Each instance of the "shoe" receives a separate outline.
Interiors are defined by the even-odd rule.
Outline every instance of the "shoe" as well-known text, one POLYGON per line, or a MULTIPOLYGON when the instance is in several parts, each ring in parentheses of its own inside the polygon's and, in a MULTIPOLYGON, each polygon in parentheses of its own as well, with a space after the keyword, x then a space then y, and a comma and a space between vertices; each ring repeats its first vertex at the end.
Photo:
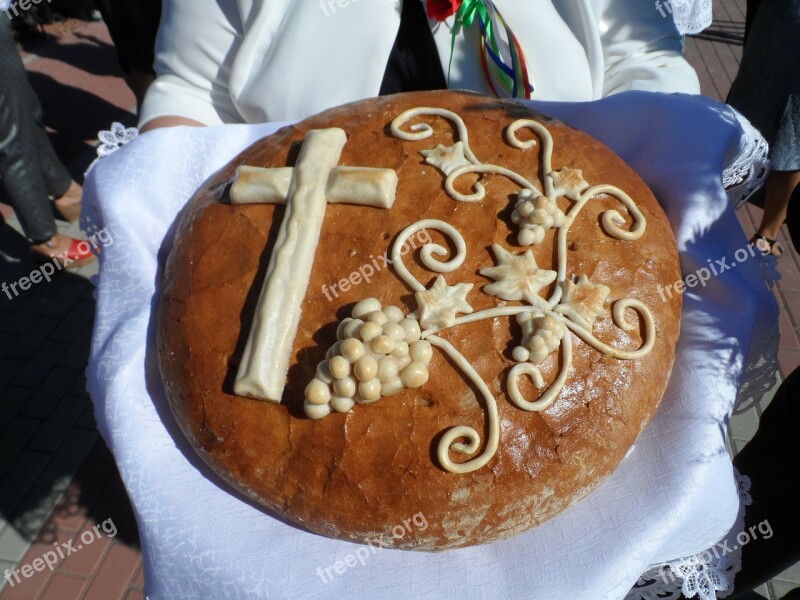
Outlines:
POLYGON ((33 256, 42 262, 53 261, 59 263, 61 267, 67 269, 76 268, 97 259, 92 252, 92 247, 89 241, 70 238, 70 245, 67 251, 59 254, 47 250, 47 243, 32 247, 33 256))
POLYGON ((757 234, 752 237, 749 244, 753 245, 762 255, 772 254, 776 257, 780 257, 783 253, 783 249, 780 243, 775 239, 769 238, 761 234, 757 234))

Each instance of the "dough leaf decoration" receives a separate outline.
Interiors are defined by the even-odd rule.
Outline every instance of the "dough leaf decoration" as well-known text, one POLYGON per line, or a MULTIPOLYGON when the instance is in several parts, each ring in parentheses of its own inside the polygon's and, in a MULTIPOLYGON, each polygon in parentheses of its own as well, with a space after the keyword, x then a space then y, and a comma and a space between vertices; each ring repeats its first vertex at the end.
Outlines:
POLYGON ((611 289, 602 284, 593 284, 584 273, 575 284, 572 280, 567 280, 561 283, 563 292, 561 300, 555 310, 569 319, 587 329, 591 330, 596 319, 605 317, 607 312, 604 307, 606 300, 610 293, 611 289))
POLYGON ((440 144, 433 149, 420 151, 425 158, 425 162, 440 169, 446 175, 448 175, 458 168, 472 164, 465 156, 464 143, 459 141, 452 146, 445 147, 444 145, 440 144))
POLYGON ((533 306, 546 306, 546 302, 539 294, 540 290, 554 281, 557 275, 554 271, 539 268, 531 249, 519 255, 512 254, 498 244, 493 244, 492 248, 497 260, 497 266, 481 268, 479 273, 496 280, 483 289, 486 293, 508 301, 524 300, 533 306))
POLYGON ((466 296, 475 284, 470 283, 466 284, 460 283, 453 286, 448 286, 443 276, 439 275, 429 290, 422 292, 416 292, 415 296, 417 301, 420 325, 424 328, 434 327, 445 328, 453 324, 457 313, 469 314, 474 311, 466 300, 466 296))
POLYGON ((655 325, 651 311, 642 301, 632 298, 611 299, 613 290, 583 273, 568 275, 567 242, 570 228, 585 204, 595 198, 615 198, 623 205, 627 217, 615 209, 604 210, 599 220, 605 233, 618 240, 635 241, 645 233, 646 219, 629 195, 612 185, 589 185, 580 170, 564 166, 558 170, 552 168, 553 140, 548 128, 531 119, 518 119, 505 130, 508 144, 524 152, 541 147, 541 157, 531 156, 532 165, 541 160, 541 186, 514 170, 479 161, 470 147, 467 128, 461 117, 447 109, 422 107, 403 112, 390 124, 393 136, 411 143, 431 138, 435 129, 421 117, 439 117, 449 120, 454 127, 452 144, 419 150, 427 162, 443 172, 445 190, 457 202, 480 202, 487 193, 481 179, 473 183, 470 194, 456 190, 455 182, 465 174, 498 175, 514 181, 520 187, 510 220, 518 228, 517 241, 522 247, 543 243, 551 229, 557 258, 556 271, 540 268, 531 248, 517 254, 496 243, 492 248, 496 264, 479 269, 480 274, 493 280, 482 291, 503 301, 493 308, 475 312, 466 298, 477 282, 460 282, 449 286, 443 274, 455 272, 464 262, 468 250, 462 234, 450 224, 437 219, 423 219, 404 228, 389 250, 396 275, 414 292, 417 308, 407 314, 397 306, 383 306, 374 297, 362 300, 339 326, 337 339, 306 390, 306 415, 319 419, 333 411, 346 412, 404 389, 423 386, 428 380, 433 348, 439 348, 474 386, 484 404, 487 423, 486 441, 473 427, 458 425, 444 431, 435 452, 441 469, 458 474, 473 472, 486 466, 497 451, 501 435, 497 401, 484 380, 471 363, 441 333, 482 320, 515 317, 523 333, 511 356, 516 364, 508 372, 506 385, 511 402, 525 411, 545 411, 559 396, 572 369, 574 336, 608 357, 633 361, 650 353, 655 341, 655 325), (439 274, 428 288, 411 273, 400 250, 409 238, 423 229, 440 233, 450 241, 455 252, 432 240, 419 249, 419 259, 427 270, 439 274), (592 332, 597 320, 607 318, 610 306, 613 324, 636 337, 642 330, 640 347, 632 350, 617 348, 598 340, 592 332), (560 353, 557 376, 548 384, 538 365, 560 353), (540 393, 532 401, 525 398, 519 384, 527 376, 540 393), (532 130, 534 137, 522 140, 516 135, 520 129, 532 130), (464 462, 453 461, 453 454, 471 457, 464 462), (636 322, 628 321, 629 311, 637 313, 636 322), (548 299, 541 292, 553 283, 548 299))

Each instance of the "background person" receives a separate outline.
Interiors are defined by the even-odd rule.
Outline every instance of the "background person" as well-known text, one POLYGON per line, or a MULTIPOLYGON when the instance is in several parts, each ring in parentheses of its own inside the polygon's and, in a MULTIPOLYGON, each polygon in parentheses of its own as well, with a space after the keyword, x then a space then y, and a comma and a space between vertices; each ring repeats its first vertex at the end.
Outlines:
MULTIPOLYGON (((140 118, 142 130, 171 125, 203 125, 281 121, 303 118, 332 106, 388 92, 446 86, 489 93, 477 51, 479 31, 477 23, 460 31, 451 47, 451 18, 445 22, 424 15, 438 15, 441 0, 372 0, 368 2, 239 2, 235 0, 172 0, 164 5, 155 61, 157 79, 148 92, 140 118)), ((629 89, 699 93, 697 75, 682 55, 680 36, 672 19, 662 17, 650 2, 628 0, 495 0, 495 5, 520 42, 535 89, 534 98, 544 100, 587 101, 629 89)))
POLYGON ((778 255, 782 252, 777 242, 779 228, 787 219, 794 247, 800 250, 800 123, 800 0, 762 0, 748 6, 748 17, 752 19, 738 75, 732 85, 728 102, 743 114, 761 133, 769 143, 773 170, 768 177, 763 217, 753 241, 763 249, 778 255))
POLYGON ((114 43, 120 66, 127 84, 137 98, 137 107, 141 107, 147 89, 155 78, 154 64, 155 42, 161 14, 161 0, 95 0, 114 43))
POLYGON ((30 85, 12 35, 10 23, 0 15, 0 190, 3 200, 13 207, 25 234, 32 243, 31 249, 35 256, 45 260, 62 255, 70 259, 70 266, 76 266, 94 258, 90 246, 58 233, 53 212, 53 203, 66 220, 75 221, 79 218, 82 189, 57 157, 41 122, 41 107, 35 93, 30 85))

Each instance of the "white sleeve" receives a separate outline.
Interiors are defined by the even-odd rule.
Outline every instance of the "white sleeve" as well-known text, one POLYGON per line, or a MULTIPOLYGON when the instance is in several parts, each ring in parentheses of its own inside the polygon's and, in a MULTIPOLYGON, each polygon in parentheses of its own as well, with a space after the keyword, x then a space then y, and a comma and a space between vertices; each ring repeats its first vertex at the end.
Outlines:
POLYGON ((700 87, 696 72, 683 56, 680 35, 674 22, 670 0, 605 0, 601 21, 601 36, 605 69, 603 96, 627 90, 643 90, 647 91, 699 93, 700 87))
POLYGON ((229 72, 234 50, 241 40, 242 30, 239 9, 235 0, 165 0, 156 43, 155 67, 157 78, 148 90, 139 119, 139 127, 156 117, 171 116, 185 117, 209 125, 242 121, 231 98, 228 87, 229 72))

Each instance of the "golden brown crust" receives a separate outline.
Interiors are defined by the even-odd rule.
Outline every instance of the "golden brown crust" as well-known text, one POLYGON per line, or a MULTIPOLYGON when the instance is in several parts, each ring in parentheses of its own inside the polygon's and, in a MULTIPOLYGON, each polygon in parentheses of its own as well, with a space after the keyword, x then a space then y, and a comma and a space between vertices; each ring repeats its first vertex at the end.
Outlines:
MULTIPOLYGON (((398 547, 435 550, 487 542, 516 534, 548 519, 591 491, 614 469, 656 411, 669 376, 679 332, 680 297, 662 300, 655 287, 680 279, 676 246, 668 221, 646 184, 619 158, 591 137, 512 103, 465 93, 435 92, 384 97, 333 109, 257 142, 209 180, 185 208, 165 272, 160 299, 159 340, 162 373, 171 407, 184 433, 206 462, 230 483, 274 511, 327 536, 364 541, 382 535, 398 547), (505 381, 521 331, 512 317, 484 320, 443 334, 475 366, 497 399, 501 424, 500 449, 487 466, 471 474, 454 475, 439 468, 434 453, 441 433, 454 425, 470 425, 486 438, 485 407, 465 378, 440 352, 434 352, 426 385, 316 421, 303 416, 303 391, 335 337, 336 325, 360 298, 371 296, 409 311, 415 309, 411 292, 389 268, 328 302, 322 291, 387 250, 399 230, 422 218, 442 218, 465 236, 469 252, 463 266, 447 277, 448 283, 476 282, 468 298, 475 310, 506 304, 480 291, 490 280, 478 274, 478 269, 495 264, 490 248, 495 242, 519 254, 510 215, 517 187, 503 176, 487 176, 487 198, 479 204, 458 203, 445 194, 441 172, 424 163, 418 151, 452 141, 452 124, 438 117, 425 120, 435 125, 432 139, 406 143, 391 136, 387 125, 403 110, 418 106, 440 106, 456 111, 467 123, 474 152, 481 159, 508 166, 539 182, 540 157, 536 149, 522 151, 508 146, 501 136, 505 127, 518 118, 535 118, 546 125, 555 139, 553 168, 578 167, 590 184, 613 183, 631 196, 647 218, 647 232, 635 243, 609 238, 599 225, 599 213, 612 207, 627 215, 620 203, 609 197, 589 202, 569 231, 568 274, 583 274, 611 288, 610 301, 633 296, 651 308, 658 336, 650 356, 634 361, 610 359, 573 336, 574 362, 567 385, 555 403, 543 413, 525 412, 509 402, 505 381), (283 208, 269 205, 230 206, 225 192, 237 165, 287 166, 307 130, 336 125, 349 135, 340 164, 396 168, 399 178, 398 198, 392 210, 329 204, 296 341, 286 389, 281 405, 234 396, 230 389, 283 208), (429 527, 392 540, 391 528, 422 512, 429 527)), ((610 315, 595 324, 594 333, 600 340, 629 350, 641 346, 641 338, 613 326, 610 315)), ((533 251, 540 266, 554 269, 553 230, 533 251)), ((552 353, 541 368, 548 383, 557 375, 558 353, 552 353)), ((435 278, 414 257, 411 270, 426 285, 435 278)), ((534 387, 522 385, 528 399, 537 397, 534 387)))

